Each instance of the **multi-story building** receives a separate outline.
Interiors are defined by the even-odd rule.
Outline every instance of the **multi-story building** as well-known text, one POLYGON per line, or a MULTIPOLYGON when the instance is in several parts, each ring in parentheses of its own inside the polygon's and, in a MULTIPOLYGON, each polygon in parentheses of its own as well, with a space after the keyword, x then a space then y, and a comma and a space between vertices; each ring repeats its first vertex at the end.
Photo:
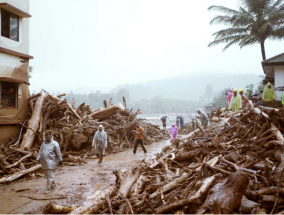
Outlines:
POLYGON ((8 142, 10 138, 18 138, 20 131, 19 123, 24 122, 27 118, 29 90, 29 60, 34 58, 29 55, 29 20, 31 16, 29 13, 29 0, 0 0, 0 80, 0 145, 8 142))

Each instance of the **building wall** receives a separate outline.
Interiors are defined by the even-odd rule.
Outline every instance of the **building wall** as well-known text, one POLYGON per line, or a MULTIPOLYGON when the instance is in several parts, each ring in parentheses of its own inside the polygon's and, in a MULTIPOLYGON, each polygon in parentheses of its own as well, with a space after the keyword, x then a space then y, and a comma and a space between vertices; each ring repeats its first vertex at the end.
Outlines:
MULTIPOLYGON (((0 109, 0 145, 11 141, 10 138, 16 139, 20 131, 20 127, 18 124, 19 121, 23 121, 27 119, 28 105, 29 89, 29 85, 22 83, 18 85, 18 105, 17 109, 0 109)), ((29 82, 28 68, 29 66, 29 60, 13 55, 7 54, 3 52, 0 52, 0 77, 5 77, 22 80, 28 82, 29 82)), ((19 41, 15 41, 1 36, 0 33, 0 47, 14 51, 29 55, 29 18, 23 18, 19 17, 19 41)), ((29 14, 29 0, 0 0, 0 3, 8 3, 29 14)), ((1 9, 0 11, 0 21, 1 19, 1 9)), ((0 22, 0 32, 1 30, 1 20, 0 22)))
MULTIPOLYGON (((284 86, 284 66, 275 66, 275 87, 284 86)), ((283 92, 277 91, 275 92, 276 100, 281 100, 281 99, 283 92)))
MULTIPOLYGON (((0 47, 8 49, 25 54, 29 54, 29 19, 31 18, 23 18, 19 17, 19 41, 15 41, 7 38, 0 35, 0 47)), ((0 3, 8 3, 16 7, 25 12, 29 13, 29 0, 0 0, 0 3)), ((1 17, 1 9, 0 11, 0 19, 1 17)), ((0 30, 1 28, 1 21, 0 23, 0 30)))
MULTIPOLYGON (((18 83, 18 105, 17 109, 0 109, 0 145, 10 142, 10 138, 16 138, 20 131, 20 127, 18 124, 19 121, 23 121, 27 119, 28 107, 29 87, 26 83, 18 83)), ((0 52, 0 77, 6 77, 10 78, 23 80, 28 82, 29 80, 28 71, 29 61, 25 59, 25 62, 20 62, 24 60, 16 56, 6 54, 0 52)))

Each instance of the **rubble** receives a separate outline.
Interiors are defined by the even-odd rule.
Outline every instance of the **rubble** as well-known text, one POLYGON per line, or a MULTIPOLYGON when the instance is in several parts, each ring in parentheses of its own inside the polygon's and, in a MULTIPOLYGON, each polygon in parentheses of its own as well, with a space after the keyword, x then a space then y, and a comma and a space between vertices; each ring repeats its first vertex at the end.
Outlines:
MULTIPOLYGON (((101 190, 86 198, 84 204, 75 209, 71 206, 50 205, 45 209, 48 213, 58 207, 59 212, 64 211, 72 213, 125 214, 160 214, 173 213, 177 214, 232 213, 284 213, 282 203, 284 196, 284 179, 283 175, 284 165, 284 140, 283 136, 284 128, 284 109, 276 109, 249 105, 246 109, 232 114, 220 109, 216 111, 214 117, 217 117, 219 122, 214 122, 205 129, 200 128, 174 141, 153 157, 147 157, 133 166, 112 171, 116 177, 116 182, 105 189, 101 190)), ((107 129, 111 145, 109 151, 118 151, 129 145, 134 136, 132 132, 136 116, 139 110, 134 113, 123 105, 115 105, 117 112, 99 119, 89 118, 108 108, 108 107, 98 110, 91 110, 87 105, 83 104, 76 109, 77 117, 64 100, 58 100, 53 96, 47 95, 42 112, 42 121, 37 132, 32 148, 28 151, 6 146, 1 148, 3 156, 0 160, 1 167, 4 175, 18 172, 21 166, 35 168, 34 160, 44 132, 51 129, 63 150, 64 162, 78 165, 83 164, 90 155, 87 151, 90 146, 92 137, 99 124, 103 124, 107 129)), ((146 141, 150 144, 153 138, 168 138, 167 133, 150 124, 143 123, 142 125, 146 130, 146 141)))
MULTIPOLYGON (((94 110, 84 103, 80 105, 75 109, 65 100, 60 98, 66 94, 62 94, 58 96, 52 95, 42 90, 40 94, 32 95, 29 99, 29 116, 28 123, 23 122, 19 124, 21 131, 19 138, 13 140, 9 143, 5 144, 0 147, 0 183, 4 183, 12 181, 26 175, 32 176, 37 175, 36 171, 40 171, 40 165, 35 161, 44 136, 47 131, 51 131, 55 140, 59 143, 63 157, 63 163, 70 166, 83 165, 86 163, 88 158, 93 158, 91 148, 93 137, 99 125, 103 125, 108 135, 108 147, 106 150, 106 154, 116 153, 131 148, 135 137, 134 126, 137 121, 136 117, 140 112, 140 110, 135 111, 126 109, 126 101, 124 97, 123 104, 118 104, 112 105, 110 100, 109 106, 104 102, 105 107, 94 110)), ((142 121, 140 124, 145 130, 145 144, 150 144, 153 142, 169 138, 167 132, 161 130, 159 127, 142 121)))
POLYGON ((153 158, 147 158, 131 168, 113 171, 117 177, 116 184, 116 195, 109 201, 105 201, 98 213, 141 214, 193 214, 216 213, 220 214, 239 213, 283 213, 284 209, 282 203, 284 195, 284 177, 282 176, 284 167, 283 131, 284 119, 284 109, 253 108, 234 114, 230 114, 230 118, 220 118, 220 123, 213 123, 203 131, 199 129, 179 139, 175 140, 171 146, 167 146, 153 158))

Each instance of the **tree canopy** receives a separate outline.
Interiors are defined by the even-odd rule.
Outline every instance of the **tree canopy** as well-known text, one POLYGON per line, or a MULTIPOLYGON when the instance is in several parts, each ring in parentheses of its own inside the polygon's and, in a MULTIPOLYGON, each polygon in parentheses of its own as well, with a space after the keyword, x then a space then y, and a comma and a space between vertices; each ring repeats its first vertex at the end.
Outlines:
POLYGON ((222 43, 227 43, 223 50, 225 50, 232 45, 237 44, 241 47, 240 48, 257 43, 261 44, 262 57, 265 61, 266 57, 264 44, 266 39, 279 40, 284 39, 284 0, 242 0, 242 6, 240 6, 238 10, 231 9, 223 6, 218 6, 214 5, 209 7, 209 11, 219 11, 225 15, 218 15, 211 20, 210 24, 222 24, 230 27, 219 31, 218 31, 213 34, 215 37, 214 41, 209 44, 209 47, 222 43))

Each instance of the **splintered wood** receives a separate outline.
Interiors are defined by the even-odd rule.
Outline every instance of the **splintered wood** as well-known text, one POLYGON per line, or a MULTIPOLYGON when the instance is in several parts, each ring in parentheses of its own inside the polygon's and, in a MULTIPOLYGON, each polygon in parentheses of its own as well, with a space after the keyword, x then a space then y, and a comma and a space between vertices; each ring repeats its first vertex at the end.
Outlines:
POLYGON ((122 196, 119 191, 108 203, 104 201, 104 206, 97 212, 101 214, 107 213, 111 210, 104 210, 110 206, 115 213, 130 214, 201 214, 270 213, 283 213, 284 183, 283 171, 284 167, 283 131, 284 121, 284 109, 279 110, 268 108, 248 108, 248 110, 233 114, 227 119, 221 118, 219 123, 213 123, 206 129, 199 129, 174 142, 171 146, 167 146, 154 158, 148 158, 129 169, 122 169, 114 172, 117 177, 118 190, 122 190, 126 195, 122 196))
MULTIPOLYGON (((132 147, 135 134, 133 131, 135 124, 138 120, 136 117, 140 112, 139 108, 136 112, 129 111, 126 107, 126 101, 124 97, 123 101, 124 105, 119 103, 117 104, 112 104, 110 99, 109 106, 106 101, 102 102, 103 107, 95 110, 91 110, 90 106, 84 103, 80 104, 77 108, 72 107, 66 100, 61 98, 66 94, 54 95, 50 94, 43 90, 37 94, 29 97, 30 109, 30 118, 26 121, 29 123, 18 123, 22 128, 22 132, 17 139, 10 139, 13 141, 0 147, 0 183, 4 183, 15 180, 25 175, 29 176, 40 169, 35 160, 43 140, 45 133, 48 131, 52 133, 54 139, 59 143, 63 157, 64 165, 75 166, 86 164, 88 158, 94 155, 91 150, 93 137, 99 126, 103 125, 108 135, 108 148, 105 150, 107 154, 120 152, 132 147)), ((155 141, 160 141, 169 137, 167 132, 162 130, 157 126, 144 122, 140 122, 141 126, 145 129, 145 144, 150 144, 155 141)))

